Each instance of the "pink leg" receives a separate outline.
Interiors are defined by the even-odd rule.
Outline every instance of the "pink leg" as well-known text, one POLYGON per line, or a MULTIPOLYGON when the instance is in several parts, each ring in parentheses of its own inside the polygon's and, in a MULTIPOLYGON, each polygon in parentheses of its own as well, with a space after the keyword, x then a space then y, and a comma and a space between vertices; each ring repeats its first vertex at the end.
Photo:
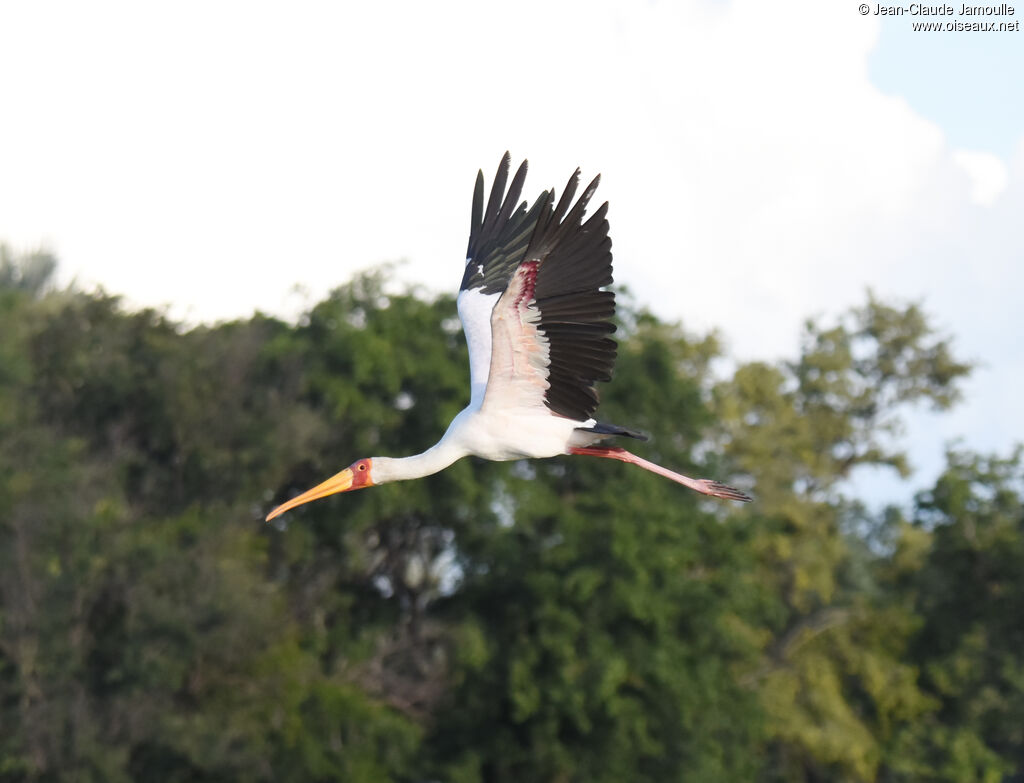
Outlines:
POLYGON ((575 447, 570 449, 570 453, 576 455, 583 455, 614 459, 635 465, 681 484, 703 494, 725 499, 749 502, 753 499, 739 490, 717 481, 706 479, 693 479, 674 472, 637 456, 619 447, 599 447, 575 447))

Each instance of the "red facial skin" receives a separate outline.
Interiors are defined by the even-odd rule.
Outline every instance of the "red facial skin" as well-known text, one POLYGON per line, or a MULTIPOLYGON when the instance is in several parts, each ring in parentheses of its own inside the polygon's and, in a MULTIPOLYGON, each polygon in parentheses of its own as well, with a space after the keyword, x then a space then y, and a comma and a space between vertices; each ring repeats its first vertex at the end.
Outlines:
POLYGON ((353 476, 352 485, 349 491, 363 488, 373 486, 373 482, 371 477, 372 471, 372 460, 368 458, 364 458, 357 461, 350 466, 353 476))

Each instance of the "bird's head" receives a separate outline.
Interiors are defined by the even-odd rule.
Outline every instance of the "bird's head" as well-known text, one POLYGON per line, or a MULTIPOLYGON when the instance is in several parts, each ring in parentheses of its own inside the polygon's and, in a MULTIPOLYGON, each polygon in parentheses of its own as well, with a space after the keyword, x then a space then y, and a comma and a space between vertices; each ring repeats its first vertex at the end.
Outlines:
POLYGON ((333 494, 361 489, 376 484, 373 479, 374 459, 366 458, 358 460, 348 467, 315 487, 306 491, 276 508, 266 517, 266 521, 270 521, 276 517, 298 506, 333 494))

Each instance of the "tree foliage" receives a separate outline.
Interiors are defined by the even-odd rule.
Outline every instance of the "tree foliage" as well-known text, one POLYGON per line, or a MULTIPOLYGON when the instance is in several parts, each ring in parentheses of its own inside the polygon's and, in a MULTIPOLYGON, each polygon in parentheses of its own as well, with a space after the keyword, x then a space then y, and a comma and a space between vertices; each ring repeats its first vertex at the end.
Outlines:
POLYGON ((747 486, 757 501, 741 509, 708 501, 651 475, 611 461, 578 458, 499 464, 469 459, 432 478, 319 501, 265 525, 265 510, 360 456, 413 454, 434 442, 467 399, 466 351, 451 299, 388 293, 383 270, 358 276, 291 324, 266 316, 188 329, 154 310, 126 310, 115 296, 55 288, 53 257, 0 249, 0 780, 5 781, 562 781, 1000 781, 1024 775, 1024 473, 1019 452, 1002 458, 950 451, 947 472, 908 509, 871 514, 843 483, 862 464, 907 469, 899 435, 907 405, 951 406, 969 369, 919 308, 868 300, 832 322, 808 322, 796 358, 772 364, 752 361, 716 375, 722 352, 715 335, 695 336, 632 306, 623 307, 617 379, 604 389, 603 416, 652 433, 645 456, 747 486))

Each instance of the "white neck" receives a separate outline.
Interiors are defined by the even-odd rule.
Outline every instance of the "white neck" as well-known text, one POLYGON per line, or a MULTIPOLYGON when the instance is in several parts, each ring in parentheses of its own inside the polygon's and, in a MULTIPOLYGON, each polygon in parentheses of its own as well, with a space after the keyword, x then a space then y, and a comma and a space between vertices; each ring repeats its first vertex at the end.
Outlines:
POLYGON ((420 478, 439 472, 469 453, 443 438, 438 444, 420 454, 402 458, 372 457, 372 479, 374 484, 420 478))

